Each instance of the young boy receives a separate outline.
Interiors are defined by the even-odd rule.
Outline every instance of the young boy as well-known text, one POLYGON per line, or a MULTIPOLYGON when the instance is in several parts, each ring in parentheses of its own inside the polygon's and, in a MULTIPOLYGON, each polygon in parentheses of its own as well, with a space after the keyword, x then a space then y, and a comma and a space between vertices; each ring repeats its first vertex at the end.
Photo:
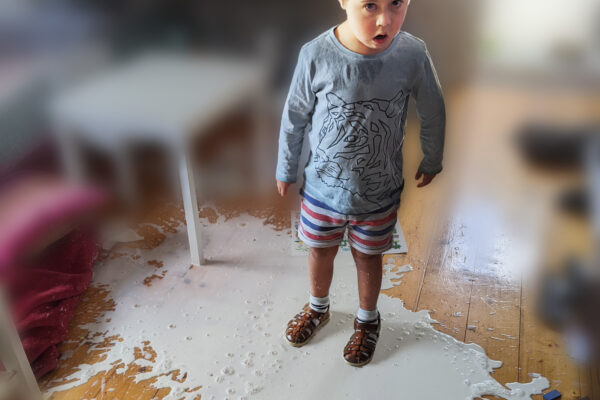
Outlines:
POLYGON ((445 124, 445 108, 439 83, 424 42, 400 30, 406 15, 409 0, 338 0, 347 14, 346 21, 322 34, 302 47, 282 116, 276 177, 279 194, 286 195, 290 184, 295 182, 304 134, 307 129, 311 152, 304 171, 299 236, 310 248, 309 257, 310 298, 302 311, 289 321, 285 335, 292 346, 303 346, 329 319, 329 290, 333 274, 333 262, 346 227, 358 276, 359 306, 354 325, 354 332, 343 352, 344 360, 354 366, 362 366, 371 361, 380 332, 380 316, 376 306, 382 278, 382 253, 390 248, 401 193, 404 183, 402 176, 402 147, 409 95, 414 95, 421 127, 420 136, 424 156, 417 173, 418 187, 426 186, 441 171, 445 124))

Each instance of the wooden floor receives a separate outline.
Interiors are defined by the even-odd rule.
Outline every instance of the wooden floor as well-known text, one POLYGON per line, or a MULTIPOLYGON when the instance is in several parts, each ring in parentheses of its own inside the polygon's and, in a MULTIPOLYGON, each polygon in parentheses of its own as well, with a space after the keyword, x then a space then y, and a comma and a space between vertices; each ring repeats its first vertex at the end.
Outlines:
MULTIPOLYGON (((405 145, 405 176, 407 183, 399 215, 410 253, 397 258, 396 263, 411 263, 415 271, 405 275, 400 285, 386 291, 388 295, 401 298, 410 310, 430 310, 439 324, 438 329, 460 340, 480 344, 490 357, 505 364, 493 374, 501 383, 531 380, 530 374, 538 372, 550 380, 552 388, 560 391, 567 400, 585 397, 600 399, 600 379, 588 369, 576 366, 569 360, 560 334, 550 330, 537 320, 535 309, 535 267, 557 265, 563 255, 574 251, 584 255, 591 252, 590 236, 586 222, 557 215, 552 206, 553 195, 566 186, 582 180, 577 173, 540 171, 524 164, 511 141, 512 135, 525 118, 536 117, 558 121, 580 120, 600 115, 600 99, 578 94, 543 92, 489 85, 476 85, 446 93, 448 115, 447 146, 444 172, 425 188, 417 189, 413 177, 420 158, 417 123, 410 121, 405 145)), ((55 394, 52 399, 162 399, 170 389, 155 390, 149 381, 133 382, 138 366, 127 366, 125 374, 115 374, 118 364, 113 369, 93 378, 87 383, 69 391, 55 394)), ((72 357, 61 362, 59 369, 42 381, 42 387, 47 387, 51 380, 66 376, 80 363, 89 363, 103 355, 87 353, 85 342, 86 334, 77 325, 102 316, 115 305, 105 287, 94 287, 88 292, 72 324, 70 337, 61 350, 74 352, 72 357)), ((147 220, 166 227, 182 219, 181 208, 161 207, 148 214, 147 220)), ((252 211, 280 228, 290 223, 284 202, 274 202, 274 209, 252 211)), ((145 240, 135 245, 150 248, 162 241, 157 232, 142 231, 145 240)), ((212 218, 219 213, 233 213, 241 211, 224 207, 218 210, 202 209, 201 215, 212 218)), ((117 248, 109 256, 119 257, 117 248)))

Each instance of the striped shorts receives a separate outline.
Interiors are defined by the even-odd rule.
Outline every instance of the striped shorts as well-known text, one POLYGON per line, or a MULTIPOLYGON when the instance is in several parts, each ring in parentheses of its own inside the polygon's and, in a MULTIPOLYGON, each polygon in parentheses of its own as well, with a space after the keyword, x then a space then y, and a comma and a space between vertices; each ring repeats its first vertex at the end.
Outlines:
POLYGON ((393 233, 397 219, 398 202, 390 206, 372 213, 356 215, 346 215, 338 212, 304 192, 301 204, 301 218, 298 229, 298 235, 301 240, 310 247, 321 248, 339 246, 343 239, 346 226, 348 226, 348 241, 351 246, 362 253, 374 255, 389 250, 393 245, 393 233))

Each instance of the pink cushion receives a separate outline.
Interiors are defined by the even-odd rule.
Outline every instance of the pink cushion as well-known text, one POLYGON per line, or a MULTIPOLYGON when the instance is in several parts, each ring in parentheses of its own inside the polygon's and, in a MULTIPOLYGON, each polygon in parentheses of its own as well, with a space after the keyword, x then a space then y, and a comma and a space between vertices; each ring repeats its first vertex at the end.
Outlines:
POLYGON ((40 377, 56 367, 59 354, 56 345, 66 338, 69 323, 82 294, 91 282, 94 263, 98 256, 99 246, 94 230, 85 227, 85 222, 96 215, 108 198, 107 193, 99 189, 69 184, 65 181, 39 176, 21 179, 3 190, 0 195, 0 280, 8 289, 12 316, 18 329, 25 352, 32 365, 36 378, 40 377))
POLYGON ((97 211, 107 201, 107 194, 103 190, 82 186, 76 186, 54 178, 37 176, 24 179, 4 189, 0 197, 0 264, 0 272, 17 265, 20 259, 38 250, 67 233, 83 219, 97 211))

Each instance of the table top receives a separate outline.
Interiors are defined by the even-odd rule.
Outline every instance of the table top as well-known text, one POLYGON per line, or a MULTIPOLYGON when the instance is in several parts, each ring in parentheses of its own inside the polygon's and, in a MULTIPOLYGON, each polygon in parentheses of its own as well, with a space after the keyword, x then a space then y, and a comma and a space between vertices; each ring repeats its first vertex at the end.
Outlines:
POLYGON ((51 105, 49 114, 62 129, 76 130, 80 134, 99 137, 105 140, 128 138, 145 138, 152 137, 177 139, 187 135, 213 121, 248 96, 264 88, 264 69, 261 63, 252 60, 223 56, 193 56, 154 54, 144 56, 129 63, 112 69, 59 95, 51 105))

